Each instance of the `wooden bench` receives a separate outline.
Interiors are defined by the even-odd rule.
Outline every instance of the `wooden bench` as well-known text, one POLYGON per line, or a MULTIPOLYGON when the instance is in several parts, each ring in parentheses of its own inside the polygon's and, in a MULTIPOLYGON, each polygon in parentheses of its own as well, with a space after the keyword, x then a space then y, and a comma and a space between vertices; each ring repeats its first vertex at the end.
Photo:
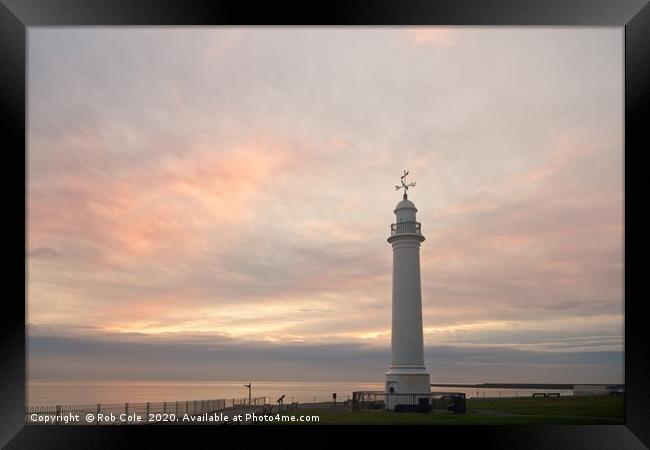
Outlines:
POLYGON ((532 396, 533 398, 538 397, 555 397, 559 398, 560 397, 560 393, 558 392, 554 393, 550 393, 546 392, 548 393, 533 393, 532 396))

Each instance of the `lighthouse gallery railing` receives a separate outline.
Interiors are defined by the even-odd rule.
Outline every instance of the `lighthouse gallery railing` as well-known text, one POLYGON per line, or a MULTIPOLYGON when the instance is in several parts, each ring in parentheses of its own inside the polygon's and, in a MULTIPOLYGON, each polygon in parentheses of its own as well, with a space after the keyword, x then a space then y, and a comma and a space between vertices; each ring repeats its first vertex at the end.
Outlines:
POLYGON ((400 222, 391 224, 391 236, 398 234, 406 233, 417 234, 421 234, 421 226, 420 222, 412 221, 407 221, 405 222, 400 222))

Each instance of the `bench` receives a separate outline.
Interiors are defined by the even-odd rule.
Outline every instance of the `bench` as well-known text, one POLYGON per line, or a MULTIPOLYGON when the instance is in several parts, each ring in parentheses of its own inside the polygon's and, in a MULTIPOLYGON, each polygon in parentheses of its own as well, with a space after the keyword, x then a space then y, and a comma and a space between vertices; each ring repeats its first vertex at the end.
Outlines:
POLYGON ((533 393, 532 396, 533 398, 538 397, 555 397, 559 398, 560 396, 560 392, 550 393, 546 392, 548 393, 533 393))

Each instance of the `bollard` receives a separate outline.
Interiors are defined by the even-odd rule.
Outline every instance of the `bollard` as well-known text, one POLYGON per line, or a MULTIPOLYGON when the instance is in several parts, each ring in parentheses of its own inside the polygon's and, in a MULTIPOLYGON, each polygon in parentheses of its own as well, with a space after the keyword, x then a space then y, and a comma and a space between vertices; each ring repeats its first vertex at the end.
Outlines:
POLYGON ((125 404, 125 409, 126 421, 128 425, 128 416, 129 404, 127 401, 125 404))
POLYGON ((163 413, 166 413, 167 406, 167 402, 165 402, 167 401, 163 402, 163 413))
POLYGON ((175 416, 179 415, 178 414, 178 401, 176 401, 175 408, 175 416))
MULTIPOLYGON (((60 416, 61 412, 61 405, 56 405, 56 413, 57 417, 60 416)), ((55 423, 58 425, 60 422, 57 420, 55 423)))
POLYGON ((150 402, 146 402, 146 418, 147 422, 149 420, 150 408, 150 402))
POLYGON ((98 422, 98 417, 100 413, 101 409, 101 404, 99 403, 95 406, 97 406, 95 420, 95 424, 99 423, 98 422))
POLYGON ((189 401, 186 401, 185 409, 185 413, 188 414, 189 414, 189 401))

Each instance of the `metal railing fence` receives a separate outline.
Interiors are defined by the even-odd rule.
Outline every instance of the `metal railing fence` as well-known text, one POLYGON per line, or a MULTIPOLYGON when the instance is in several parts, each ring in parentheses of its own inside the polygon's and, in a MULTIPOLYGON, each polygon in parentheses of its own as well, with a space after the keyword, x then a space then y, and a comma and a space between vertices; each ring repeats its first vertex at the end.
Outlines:
POLYGON ((110 423, 130 423, 129 416, 138 415, 145 418, 144 422, 141 421, 137 423, 152 423, 149 419, 151 414, 155 416, 159 414, 175 415, 175 417, 181 417, 186 414, 192 416, 215 412, 243 406, 263 406, 268 404, 267 397, 257 397, 250 400, 246 398, 191 400, 164 402, 144 402, 108 403, 42 406, 31 406, 25 408, 25 417, 26 423, 35 423, 40 421, 33 420, 34 416, 53 416, 58 417, 77 414, 82 418, 81 423, 93 423, 98 424, 103 422, 99 417, 114 416, 118 418, 123 414, 126 420, 115 420, 110 423), (94 422, 83 422, 83 418, 89 414, 93 414, 94 422))
POLYGON ((435 392, 418 394, 414 393, 402 394, 404 393, 396 393, 392 394, 379 391, 359 391, 353 392, 352 405, 352 411, 373 410, 408 411, 412 411, 429 412, 433 410, 441 410, 452 411, 456 413, 465 413, 466 409, 466 397, 464 393, 450 392, 435 392))

